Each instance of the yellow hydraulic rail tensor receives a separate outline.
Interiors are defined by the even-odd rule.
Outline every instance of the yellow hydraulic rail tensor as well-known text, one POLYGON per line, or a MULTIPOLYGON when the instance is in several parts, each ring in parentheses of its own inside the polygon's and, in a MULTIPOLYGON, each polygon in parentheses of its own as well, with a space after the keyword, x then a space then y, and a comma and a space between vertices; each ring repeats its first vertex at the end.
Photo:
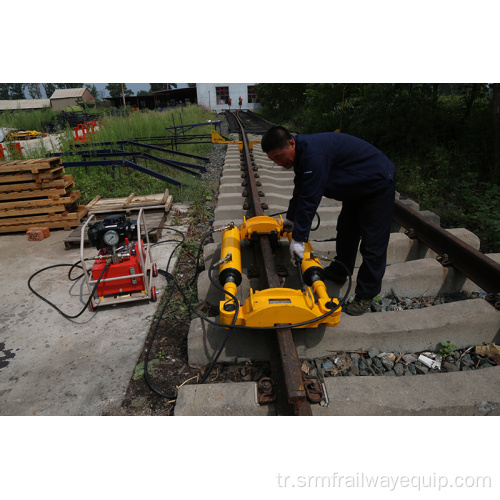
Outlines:
MULTIPOLYGON (((228 140, 221 136, 216 130, 212 129, 211 132, 212 139, 212 143, 236 143, 240 146, 237 148, 241 151, 243 148, 243 143, 242 141, 234 140, 228 140)), ((260 141, 249 141, 248 143, 250 151, 251 149, 252 151, 254 143, 255 144, 259 144, 262 142, 260 141)))
MULTIPOLYGON (((322 324, 333 327, 339 323, 341 307, 322 319, 313 321, 338 306, 339 302, 336 298, 330 299, 322 277, 322 267, 318 259, 310 255, 314 251, 308 241, 305 245, 304 258, 300 265, 306 288, 302 290, 287 288, 273 288, 257 291, 250 290, 250 295, 239 309, 235 324, 250 327, 272 327, 278 324, 297 324, 310 321, 312 322, 299 328, 312 328, 322 324)), ((260 216, 245 220, 241 226, 227 228, 222 235, 222 239, 219 281, 226 291, 235 296, 242 280, 240 239, 250 239, 261 234, 275 234, 279 237, 286 237, 291 241, 291 233, 284 232, 282 216, 278 220, 268 216, 260 216)), ((233 324, 236 307, 232 298, 228 294, 219 305, 221 324, 233 324)))

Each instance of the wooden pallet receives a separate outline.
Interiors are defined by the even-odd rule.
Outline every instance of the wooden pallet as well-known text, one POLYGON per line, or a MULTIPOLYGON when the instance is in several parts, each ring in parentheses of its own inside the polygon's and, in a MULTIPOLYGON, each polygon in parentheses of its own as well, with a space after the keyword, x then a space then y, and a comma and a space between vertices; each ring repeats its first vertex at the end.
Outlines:
POLYGON ((61 157, 53 157, 48 159, 17 160, 10 161, 0 162, 0 173, 4 174, 9 173, 15 173, 24 172, 28 171, 32 173, 38 173, 41 171, 49 169, 61 164, 61 157))
POLYGON ((107 213, 109 212, 134 210, 139 208, 143 208, 147 209, 153 207, 163 208, 167 204, 169 197, 169 191, 167 188, 164 193, 136 196, 133 192, 126 198, 114 198, 102 199, 98 196, 91 201, 86 207, 89 212, 96 213, 107 213))
POLYGON ((44 190, 52 188, 63 188, 65 189, 74 187, 73 175, 66 175, 56 179, 48 180, 43 180, 32 182, 23 182, 4 184, 0 184, 0 193, 15 192, 22 192, 27 190, 39 192, 40 190, 44 190))
POLYGON ((73 191, 74 183, 72 175, 64 175, 64 168, 59 157, 46 159, 24 160, 0 162, 0 233, 25 231, 34 226, 43 226, 51 228, 63 228, 68 230, 79 225, 81 220, 87 213, 85 206, 78 206, 77 202, 80 197, 80 191, 73 191))
MULTIPOLYGON (((96 221, 102 220, 108 215, 116 213, 124 213, 132 218, 137 217, 140 209, 143 208, 150 241, 154 242, 158 241, 161 236, 167 213, 169 212, 173 202, 173 196, 169 195, 168 188, 165 193, 148 195, 137 197, 132 193, 129 197, 125 198, 101 199, 97 197, 85 207, 89 214, 96 214, 96 221)), ((73 230, 64 241, 66 249, 79 247, 81 243, 81 232, 84 224, 83 220, 79 227, 73 230)), ((88 238, 87 231, 85 231, 84 238, 84 246, 91 246, 88 238)))
POLYGON ((0 184, 13 184, 17 182, 40 182, 46 180, 52 180, 59 179, 61 175, 65 173, 65 170, 63 166, 54 167, 37 173, 33 173, 30 171, 14 173, 2 173, 0 163, 0 184))
POLYGON ((46 215, 9 219, 0 219, 0 233, 24 232, 34 226, 41 227, 47 227, 51 229, 60 228, 64 229, 68 231, 80 225, 81 220, 87 213, 84 205, 77 206, 76 212, 65 212, 65 213, 53 216, 46 215))
POLYGON ((64 211, 69 204, 74 204, 80 197, 80 191, 76 190, 68 193, 68 196, 58 197, 54 199, 50 198, 44 199, 32 199, 25 200, 0 202, 0 216, 4 217, 10 215, 5 212, 14 209, 29 209, 35 207, 47 207, 47 213, 51 212, 53 207, 62 207, 65 209, 56 211, 64 211))

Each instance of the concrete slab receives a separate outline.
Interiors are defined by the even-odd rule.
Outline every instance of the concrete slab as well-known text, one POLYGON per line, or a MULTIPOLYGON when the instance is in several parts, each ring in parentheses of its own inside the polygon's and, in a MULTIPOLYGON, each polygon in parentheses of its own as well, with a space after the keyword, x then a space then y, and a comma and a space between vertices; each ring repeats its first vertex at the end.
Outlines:
MULTIPOLYGON (((455 270, 443 266, 433 259, 420 259, 420 260, 397 263, 387 266, 379 296, 384 297, 394 294, 399 297, 409 297, 434 296, 441 294, 459 293, 463 289, 466 279, 464 275, 455 270)), ((202 271, 198 283, 198 297, 200 302, 205 301, 212 305, 218 305, 219 301, 223 299, 223 294, 208 280, 208 271, 202 271)), ((284 244, 274 250, 275 259, 287 266, 288 273, 283 286, 288 288, 299 289, 300 285, 297 273, 291 264, 288 257, 288 245, 284 244)), ((252 281, 247 279, 248 265, 253 263, 247 252, 242 252, 242 283, 238 288, 238 297, 244 301, 248 297, 250 283, 254 290, 261 288, 258 280, 252 281)), ((327 279, 325 283, 330 297, 341 297, 348 292, 348 283, 340 287, 327 279)), ((354 270, 352 280, 351 295, 355 289, 358 269, 354 270)), ((206 262, 210 266, 216 254, 212 254, 206 262)), ((218 272, 214 268, 213 277, 217 280, 218 272)), ((218 249, 217 258, 219 258, 220 250, 218 249)))
MULTIPOLYGON (((44 267, 63 263, 72 264, 80 260, 79 249, 65 249, 64 240, 68 233, 63 230, 51 230, 50 237, 38 242, 28 240, 26 234, 1 234, 0 239, 0 253, 2 257, 2 307, 0 314, 0 415, 99 415, 109 405, 120 404, 144 344, 151 321, 159 302, 139 301, 121 305, 99 308, 94 313, 87 309, 78 319, 68 320, 28 290, 27 282, 31 275, 44 267)), ((40 273, 32 281, 33 288, 69 315, 78 314, 88 298, 88 289, 83 279, 71 283, 67 276, 69 267, 60 267, 40 273)), ((175 244, 152 246, 153 258, 160 269, 165 269, 175 244)), ((167 281, 160 275, 156 280, 157 291, 160 299, 167 281)), ((87 248, 85 255, 94 255, 95 249, 87 248)), ((173 238, 164 232, 162 240, 173 238)), ((176 259, 172 258, 170 270, 174 268, 176 259)), ((76 269, 73 278, 82 273, 76 269)), ((186 227, 175 227, 186 232, 186 227)))
MULTIPOLYGON (((475 371, 395 377, 333 377, 324 379, 329 401, 328 406, 312 405, 313 416, 471 416, 500 415, 500 393, 498 389, 500 382, 500 367, 493 367, 475 371)), ((243 383, 182 386, 179 391, 175 412, 175 416, 230 416, 249 415, 258 416, 275 414, 274 405, 258 406, 255 397, 256 383, 243 383)))
POLYGON ((313 405, 313 415, 347 416, 459 416, 500 415, 500 366, 473 371, 396 377, 335 377, 324 379, 330 401, 328 407, 313 405))
MULTIPOLYGON (((59 133, 60 134, 51 134, 45 137, 41 138, 27 140, 15 141, 19 143, 22 149, 23 155, 26 157, 32 157, 35 153, 42 158, 46 152, 56 151, 56 152, 60 151, 62 138, 63 134, 59 133)), ((9 159, 9 153, 5 150, 6 159, 9 159)), ((7 148, 6 142, 1 144, 6 148, 7 148)))
POLYGON ((274 406, 260 406, 257 402, 257 385, 254 381, 248 383, 234 383, 191 385, 182 386, 179 390, 174 413, 175 416, 265 416, 274 414, 274 406))
MULTIPOLYGON (((370 313, 355 317, 342 313, 339 325, 335 327, 320 326, 314 329, 294 329, 293 335, 299 357, 304 358, 317 358, 327 356, 332 351, 367 349, 374 347, 387 352, 407 352, 437 351, 442 340, 449 340, 459 348, 491 342, 500 343, 500 313, 484 300, 473 299, 421 309, 388 312, 370 313)), ((191 366, 205 366, 218 350, 227 333, 227 329, 209 324, 198 318, 191 322, 188 338, 188 361, 191 366)), ((249 331, 233 330, 219 359, 220 362, 229 362, 251 360, 261 361, 269 359, 268 332, 257 330, 249 331)), ((218 322, 218 317, 209 319, 218 322)))

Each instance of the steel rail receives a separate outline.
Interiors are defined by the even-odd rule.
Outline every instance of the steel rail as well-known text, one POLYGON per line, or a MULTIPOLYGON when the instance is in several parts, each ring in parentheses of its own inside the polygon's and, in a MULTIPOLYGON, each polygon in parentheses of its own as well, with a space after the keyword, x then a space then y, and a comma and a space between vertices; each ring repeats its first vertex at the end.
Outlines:
POLYGON ((270 128, 276 124, 274 123, 269 121, 264 118, 258 114, 250 110, 245 110, 244 113, 253 120, 257 121, 265 126, 265 127, 270 128))
MULTIPOLYGON (((282 369, 283 378, 286 389, 287 402, 292 406, 293 414, 299 416, 305 416, 312 415, 311 407, 309 403, 302 378, 301 365, 293 338, 291 328, 283 328, 275 331, 282 369)), ((249 147, 242 123, 237 114, 235 117, 240 127, 243 147, 243 157, 247 167, 247 186, 250 192, 251 208, 255 216, 263 216, 264 212, 261 204, 253 170, 249 147)), ((280 288, 280 280, 277 273, 270 240, 268 236, 260 235, 260 245, 267 284, 268 288, 280 288)))
POLYGON ((490 300, 496 308, 500 310, 500 264, 494 261, 471 246, 409 207, 399 200, 395 200, 394 220, 406 229, 409 236, 419 240, 438 254, 438 260, 444 265, 450 265, 470 279, 490 295, 490 300))

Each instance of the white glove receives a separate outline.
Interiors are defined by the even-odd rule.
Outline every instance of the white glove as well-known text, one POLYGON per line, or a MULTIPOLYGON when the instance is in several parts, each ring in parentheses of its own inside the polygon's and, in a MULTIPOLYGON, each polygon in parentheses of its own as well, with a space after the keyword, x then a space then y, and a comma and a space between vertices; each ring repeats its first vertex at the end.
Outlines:
POLYGON ((292 232, 294 226, 294 222, 289 220, 285 218, 283 222, 283 228, 285 232, 292 232))
POLYGON ((295 261, 296 258, 300 259, 298 260, 303 260, 304 256, 304 242, 298 242, 292 239, 291 243, 290 244, 290 253, 292 261, 295 261))

